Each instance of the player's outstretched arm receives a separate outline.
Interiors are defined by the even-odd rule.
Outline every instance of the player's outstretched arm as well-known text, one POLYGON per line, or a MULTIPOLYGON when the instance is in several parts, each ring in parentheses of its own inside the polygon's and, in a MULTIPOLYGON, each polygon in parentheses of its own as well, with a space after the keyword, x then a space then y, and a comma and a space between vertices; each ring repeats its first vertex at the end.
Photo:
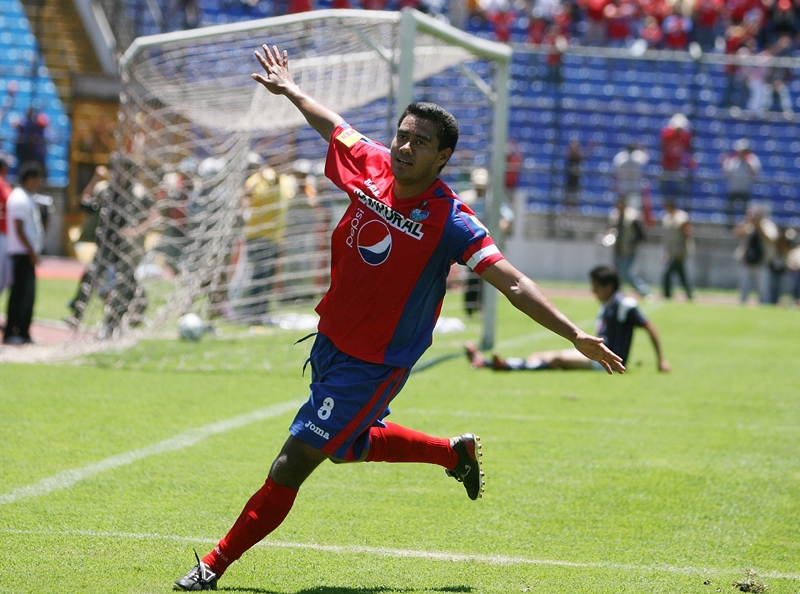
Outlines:
POLYGON ((547 329, 567 339, 585 356, 600 363, 610 375, 615 371, 623 373, 625 368, 620 357, 604 345, 601 338, 589 335, 577 328, 544 294, 535 282, 524 275, 506 260, 502 260, 486 268, 481 277, 503 293, 516 308, 547 329))
POLYGON ((302 91, 300 87, 295 83, 289 71, 287 50, 280 52, 276 45, 271 48, 262 44, 263 56, 259 51, 255 51, 256 58, 264 71, 264 75, 255 73, 251 75, 253 79, 263 85, 267 90, 276 95, 284 95, 295 105, 309 123, 326 141, 330 142, 334 129, 345 120, 342 117, 302 91))
POLYGON ((671 369, 670 365, 664 357, 659 338, 656 328, 650 320, 643 326, 649 335, 655 352, 658 372, 669 372, 671 369))

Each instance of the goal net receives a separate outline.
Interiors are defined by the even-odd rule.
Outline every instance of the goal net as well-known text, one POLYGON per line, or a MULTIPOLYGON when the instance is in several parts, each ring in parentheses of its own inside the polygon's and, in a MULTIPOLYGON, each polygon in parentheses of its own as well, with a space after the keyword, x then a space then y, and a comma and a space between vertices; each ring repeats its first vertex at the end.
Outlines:
MULTIPOLYGON (((329 236, 345 209, 347 197, 322 176, 326 145, 286 98, 272 95, 249 77, 261 69, 253 55, 265 43, 288 51, 293 78, 307 92, 337 112, 361 132, 386 145, 392 140, 398 114, 412 100, 433 101, 454 113, 461 124, 460 144, 442 176, 457 192, 468 187, 472 169, 482 167, 493 173, 493 195, 502 197, 510 48, 470 36, 413 10, 401 13, 327 10, 137 39, 121 59, 122 89, 116 152, 110 165, 109 187, 103 194, 95 260, 85 278, 75 307, 77 330, 70 348, 74 351, 132 344, 144 338, 178 338, 178 319, 187 312, 197 313, 219 338, 257 334, 275 327, 314 328, 313 308, 329 284, 329 236)), ((491 341, 493 325, 493 295, 488 296, 484 342, 491 341)), ((487 224, 493 228, 492 206, 487 207, 487 224)))

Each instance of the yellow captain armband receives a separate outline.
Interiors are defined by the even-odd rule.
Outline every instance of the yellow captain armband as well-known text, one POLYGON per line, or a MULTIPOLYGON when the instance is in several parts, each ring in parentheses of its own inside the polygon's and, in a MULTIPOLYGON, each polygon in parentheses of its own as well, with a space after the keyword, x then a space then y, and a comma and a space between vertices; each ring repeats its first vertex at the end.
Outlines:
POLYGON ((364 136, 352 128, 348 128, 343 130, 336 136, 336 140, 340 142, 346 146, 346 147, 350 148, 360 140, 364 137, 364 136))

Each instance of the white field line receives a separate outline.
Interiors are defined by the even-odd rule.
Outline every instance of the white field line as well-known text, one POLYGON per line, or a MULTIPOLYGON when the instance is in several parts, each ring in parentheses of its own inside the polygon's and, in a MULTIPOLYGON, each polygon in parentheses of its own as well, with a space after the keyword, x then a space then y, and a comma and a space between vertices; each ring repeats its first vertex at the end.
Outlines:
MULTIPOLYGON (((305 400, 303 399, 261 409, 230 419, 187 431, 174 437, 141 449, 123 453, 77 469, 66 470, 54 476, 42 479, 33 484, 18 488, 8 493, 0 494, 0 506, 23 499, 44 495, 56 490, 68 488, 76 483, 89 477, 118 467, 128 465, 136 461, 150 456, 191 447, 207 437, 282 414, 288 410, 300 406, 305 400)), ((549 331, 537 331, 536 333, 501 342, 504 348, 518 343, 551 335, 549 331)), ((590 322, 583 321, 578 325, 585 325, 590 322)))
POLYGON ((664 421, 647 418, 617 418, 558 416, 509 414, 474 411, 441 411, 433 409, 422 409, 402 408, 402 413, 425 416, 427 418, 438 416, 467 418, 508 420, 514 422, 563 422, 575 424, 579 423, 593 425, 616 425, 640 427, 672 427, 677 428, 700 427, 706 430, 726 430, 749 431, 755 433, 768 431, 777 432, 795 433, 800 432, 800 425, 772 425, 766 426, 743 423, 731 424, 714 424, 701 420, 688 420, 664 421))
POLYGON ((242 415, 189 430, 170 438, 143 448, 121 453, 83 467, 63 471, 53 476, 42 479, 34 483, 0 495, 0 505, 11 503, 23 499, 45 495, 54 491, 71 487, 76 483, 89 477, 120 467, 128 465, 145 458, 190 447, 211 436, 235 429, 260 421, 276 417, 299 407, 306 399, 290 401, 256 410, 242 415))
POLYGON ((24 499, 41 496, 57 490, 66 489, 87 478, 134 462, 151 456, 190 447, 210 436, 244 426, 258 421, 277 416, 291 409, 299 407, 305 400, 296 400, 254 411, 243 415, 190 430, 176 436, 137 450, 122 453, 80 468, 63 471, 56 475, 42 479, 34 483, 0 495, 0 506, 24 499))
MULTIPOLYGON (((689 575, 693 574, 708 575, 738 574, 743 572, 741 568, 733 569, 671 566, 666 564, 642 565, 599 561, 593 562, 581 562, 513 556, 457 553, 349 545, 326 545, 310 543, 302 543, 263 541, 255 546, 262 547, 307 550, 326 553, 341 554, 363 554, 394 558, 406 558, 436 561, 477 563, 496 566, 527 565, 550 566, 584 569, 609 569, 640 572, 662 572, 689 575)), ((26 535, 59 536, 73 536, 93 538, 104 538, 120 540, 140 540, 216 544, 218 539, 149 533, 110 532, 83 530, 28 530, 0 529, 0 533, 26 535)), ((800 580, 800 574, 774 571, 756 571, 758 577, 776 579, 800 580)))

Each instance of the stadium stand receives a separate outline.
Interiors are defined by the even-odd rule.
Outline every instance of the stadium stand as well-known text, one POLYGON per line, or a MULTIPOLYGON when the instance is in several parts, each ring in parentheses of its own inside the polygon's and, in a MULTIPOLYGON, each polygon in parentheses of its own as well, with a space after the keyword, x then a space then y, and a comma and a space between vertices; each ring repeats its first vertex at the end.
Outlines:
MULTIPOLYGON (((696 167, 690 172, 690 202, 686 205, 697 219, 714 224, 724 221, 725 187, 718 163, 737 137, 750 137, 754 151, 761 157, 764 169, 755 197, 772 204, 775 218, 784 225, 800 226, 796 210, 798 171, 793 155, 797 154, 798 123, 795 118, 755 118, 751 115, 720 108, 729 83, 724 65, 692 60, 684 51, 664 60, 614 58, 569 51, 561 56, 560 85, 553 84, 548 51, 527 43, 529 21, 519 14, 510 24, 510 38, 516 53, 512 73, 511 135, 525 153, 520 188, 527 193, 529 207, 534 211, 558 210, 563 200, 563 157, 570 137, 592 146, 585 164, 582 213, 590 215, 605 213, 613 202, 609 162, 630 141, 647 149, 652 157, 646 173, 652 182, 654 207, 658 210, 663 199, 659 187, 660 131, 673 113, 682 112, 690 118, 696 167)), ((259 2, 254 6, 237 1, 201 0, 198 5, 199 26, 263 17, 286 10, 280 3, 259 2)), ((162 19, 160 29, 143 3, 130 0, 141 32, 153 33, 166 31, 181 19, 162 19)), ((467 31, 487 39, 497 39, 491 19, 475 16, 467 20, 467 31)), ((790 94, 795 98, 800 97, 800 80, 790 80, 790 94)), ((458 114, 459 119, 469 122, 469 114, 458 114)), ((448 85, 447 77, 440 77, 440 85, 448 85)), ((168 10, 167 2, 161 2, 163 12, 168 10)))
MULTIPOLYGON (((696 167, 690 173, 689 208, 697 220, 719 224, 725 219, 725 185, 720 172, 720 159, 737 138, 747 137, 762 161, 763 172, 754 197, 771 204, 775 220, 782 224, 800 227, 800 189, 800 117, 768 113, 758 116, 743 110, 722 108, 730 81, 723 63, 691 59, 686 52, 668 53, 666 59, 634 58, 622 51, 616 55, 573 48, 560 55, 559 84, 555 83, 551 49, 530 44, 530 22, 525 15, 516 15, 510 22, 510 39, 515 50, 512 78, 511 137, 525 153, 520 180, 531 211, 558 212, 563 202, 564 157, 569 140, 575 138, 588 147, 582 195, 582 213, 598 216, 606 212, 614 200, 610 161, 627 143, 637 143, 651 154, 646 173, 651 182, 653 203, 658 211, 663 199, 660 193, 660 131, 673 113, 682 112, 690 119, 696 167)), ((26 105, 35 98, 50 119, 55 140, 48 164, 60 182, 67 176, 65 154, 70 126, 42 66, 33 79, 24 77, 38 48, 18 0, 0 0, 3 27, 0 39, 0 92, 13 80, 22 80, 15 104, 26 105)), ((124 18, 109 18, 113 24, 126 23, 138 36, 273 16, 288 11, 289 1, 200 0, 178 3, 167 0, 123 0, 113 10, 124 12, 124 18)), ((490 19, 474 15, 466 20, 468 31, 488 39, 496 39, 496 31, 490 19)), ((795 70, 787 82, 790 94, 800 113, 800 80, 795 70)), ((11 152, 11 128, 7 117, 0 127, 4 151, 11 152)), ((579 32, 583 15, 577 14, 571 33, 579 32)), ((316 3, 318 8, 328 8, 330 1, 316 3)), ((471 114, 457 114, 466 123, 471 114)), ((100 1, 108 12, 110 2, 100 1)), ((396 2, 389 2, 386 7, 397 8, 396 2)), ((439 83, 447 86, 446 76, 439 83)))
POLYGON ((583 146, 594 145, 587 153, 583 199, 583 214, 607 212, 614 200, 609 164, 614 155, 631 142, 649 151, 650 159, 646 172, 651 183, 653 202, 658 210, 663 199, 659 188, 661 147, 659 134, 673 113, 685 113, 690 121, 696 167, 690 171, 689 207, 697 220, 715 223, 724 222, 725 188, 719 161, 737 138, 747 138, 762 162, 763 170, 754 198, 771 205, 776 220, 785 225, 800 226, 797 214, 799 171, 800 120, 792 114, 768 114, 759 117, 749 112, 717 108, 726 80, 708 75, 717 67, 691 61, 658 61, 594 57, 577 54, 565 54, 561 71, 561 85, 543 80, 542 54, 523 47, 515 47, 515 66, 513 70, 511 133, 527 156, 523 181, 527 187, 531 210, 545 211, 560 208, 563 200, 563 159, 569 139, 576 138, 583 146))
POLYGON ((67 147, 70 134, 70 123, 49 71, 40 58, 38 45, 22 6, 17 0, 0 0, 0 14, 2 18, 2 32, 0 38, 0 114, 0 150, 12 157, 15 152, 14 143, 16 135, 15 124, 21 120, 28 109, 32 108, 45 117, 47 122, 46 135, 48 146, 46 165, 48 172, 48 185, 57 187, 66 186, 68 177, 67 147))

